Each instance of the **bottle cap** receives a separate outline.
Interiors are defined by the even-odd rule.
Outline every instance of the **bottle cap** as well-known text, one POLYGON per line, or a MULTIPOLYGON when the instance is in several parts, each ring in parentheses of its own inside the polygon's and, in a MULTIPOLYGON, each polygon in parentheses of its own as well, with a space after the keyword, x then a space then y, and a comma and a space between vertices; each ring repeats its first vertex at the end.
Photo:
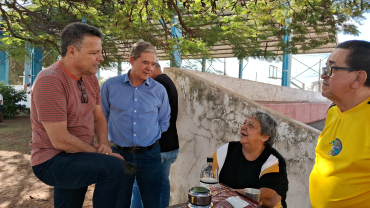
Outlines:
POLYGON ((207 162, 213 162, 213 157, 207 157, 207 162))

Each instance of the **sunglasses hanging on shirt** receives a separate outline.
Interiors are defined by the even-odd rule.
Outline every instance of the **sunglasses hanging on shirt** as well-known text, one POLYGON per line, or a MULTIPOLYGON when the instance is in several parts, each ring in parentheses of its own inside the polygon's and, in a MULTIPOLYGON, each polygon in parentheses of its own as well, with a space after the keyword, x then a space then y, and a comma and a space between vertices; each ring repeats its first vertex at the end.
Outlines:
POLYGON ((81 98, 81 102, 84 103, 88 103, 88 95, 86 91, 86 86, 83 80, 81 79, 80 79, 77 84, 78 84, 78 87, 82 93, 81 98))

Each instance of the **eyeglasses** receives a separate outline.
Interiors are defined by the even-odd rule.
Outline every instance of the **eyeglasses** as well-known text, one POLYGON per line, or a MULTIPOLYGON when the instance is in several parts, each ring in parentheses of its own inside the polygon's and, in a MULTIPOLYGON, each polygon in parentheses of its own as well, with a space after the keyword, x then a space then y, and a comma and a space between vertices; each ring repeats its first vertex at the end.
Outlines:
POLYGON ((82 93, 81 98, 81 102, 84 103, 88 103, 88 95, 86 91, 86 87, 84 82, 81 78, 81 80, 79 80, 77 84, 78 84, 78 88, 80 89, 82 93))
POLYGON ((322 69, 326 76, 330 77, 332 74, 332 69, 348 70, 350 71, 353 70, 357 70, 353 68, 340 67, 336 66, 324 66, 326 67, 322 67, 322 69))

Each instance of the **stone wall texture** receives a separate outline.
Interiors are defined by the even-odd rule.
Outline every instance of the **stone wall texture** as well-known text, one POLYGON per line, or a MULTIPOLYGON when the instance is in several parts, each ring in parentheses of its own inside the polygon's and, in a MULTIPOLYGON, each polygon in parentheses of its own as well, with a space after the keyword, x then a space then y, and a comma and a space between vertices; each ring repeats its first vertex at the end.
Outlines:
MULTIPOLYGON (((287 197, 287 201, 288 207, 299 207, 301 208, 310 207, 308 187, 309 176, 314 163, 316 142, 320 132, 319 131, 301 123, 259 104, 249 99, 242 95, 238 94, 200 77, 188 70, 173 68, 167 68, 163 71, 173 80, 177 88, 179 96, 179 108, 177 124, 180 146, 180 151, 176 162, 172 165, 170 177, 171 185, 171 204, 183 203, 187 201, 187 193, 190 188, 199 185, 200 173, 202 166, 206 164, 206 157, 210 156, 217 148, 230 141, 238 141, 240 128, 248 112, 259 110, 267 112, 273 116, 278 123, 278 137, 273 147, 283 155, 287 163, 287 167, 289 183, 289 189, 287 197)), ((260 93, 270 93, 261 91, 260 93)))

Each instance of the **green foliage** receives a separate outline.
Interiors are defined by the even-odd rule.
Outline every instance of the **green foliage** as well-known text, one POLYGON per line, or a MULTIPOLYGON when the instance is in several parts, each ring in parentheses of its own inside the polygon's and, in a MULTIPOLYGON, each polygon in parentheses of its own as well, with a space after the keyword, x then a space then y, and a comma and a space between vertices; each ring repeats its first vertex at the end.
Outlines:
POLYGON ((175 45, 179 44, 183 59, 209 57, 210 51, 216 45, 226 45, 230 46, 235 57, 244 58, 252 56, 256 58, 271 60, 277 59, 276 50, 296 53, 300 50, 307 51, 335 41, 337 32, 343 32, 349 34, 359 34, 357 28, 354 23, 361 23, 364 13, 369 11, 370 5, 369 1, 335 0, 172 0, 109 0, 92 0, 79 2, 55 0, 33 0, 32 3, 23 4, 28 1, 3 0, 0 4, 0 11, 5 29, 5 36, 2 40, 4 45, 0 46, 0 50, 6 50, 13 57, 21 57, 28 54, 23 50, 27 44, 33 46, 43 47, 45 52, 51 50, 50 61, 45 60, 45 64, 54 61, 60 53, 59 43, 61 30, 69 23, 84 20, 102 30, 106 35, 103 41, 104 56, 105 60, 102 64, 103 68, 109 68, 112 61, 127 60, 132 43, 142 40, 149 42, 165 53, 160 55, 162 59, 170 59, 175 45), (182 32, 182 37, 172 37, 171 28, 175 18, 178 22, 178 27, 182 32), (284 43, 283 37, 288 34, 293 34, 291 39, 288 43, 284 43), (321 36, 321 38, 312 37, 312 33, 321 36))
MULTIPOLYGON (((205 68, 205 72, 213 74, 222 75, 227 75, 226 72, 225 72, 221 70, 218 70, 213 66, 218 65, 224 65, 224 61, 220 59, 216 59, 212 58, 210 59, 205 59, 205 63, 206 67, 205 68)), ((187 59, 182 62, 182 68, 190 69, 196 71, 202 71, 202 60, 200 59, 187 59)))
POLYGON ((21 85, 23 84, 23 80, 22 76, 24 76, 24 56, 23 59, 17 60, 13 58, 9 58, 9 84, 12 85, 21 85))
POLYGON ((100 77, 99 86, 102 86, 104 83, 108 78, 102 77, 100 77))
POLYGON ((26 111, 26 107, 25 105, 17 104, 17 103, 22 101, 26 101, 26 93, 23 91, 17 91, 11 86, 6 86, 2 80, 0 83, 0 94, 2 94, 4 103, 2 113, 5 119, 14 117, 15 115, 19 115, 20 112, 24 112, 26 111))

